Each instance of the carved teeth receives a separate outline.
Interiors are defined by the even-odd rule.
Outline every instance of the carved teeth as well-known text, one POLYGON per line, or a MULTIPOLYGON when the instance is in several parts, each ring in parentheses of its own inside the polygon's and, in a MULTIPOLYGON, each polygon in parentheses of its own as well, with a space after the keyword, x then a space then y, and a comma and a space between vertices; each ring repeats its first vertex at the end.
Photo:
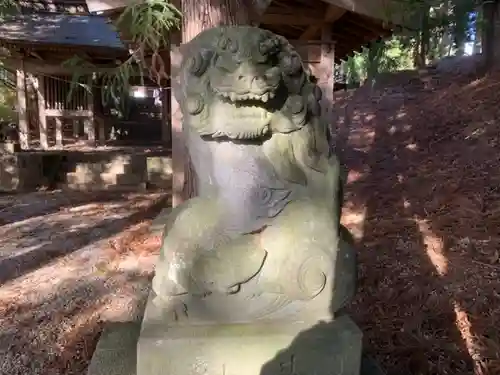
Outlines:
POLYGON ((264 103, 268 102, 270 99, 275 97, 275 93, 273 92, 267 92, 260 95, 251 93, 243 94, 238 94, 234 92, 227 92, 223 91, 215 90, 216 93, 223 97, 232 101, 233 102, 247 100, 256 100, 260 101, 264 103))

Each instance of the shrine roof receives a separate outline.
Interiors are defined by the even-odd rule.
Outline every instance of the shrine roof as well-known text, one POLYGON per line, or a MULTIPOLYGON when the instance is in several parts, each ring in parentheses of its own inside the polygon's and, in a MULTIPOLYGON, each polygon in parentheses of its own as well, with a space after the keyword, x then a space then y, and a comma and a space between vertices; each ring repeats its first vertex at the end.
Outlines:
POLYGON ((124 50, 125 47, 118 34, 111 23, 104 17, 93 15, 81 15, 54 13, 34 13, 30 14, 21 14, 4 17, 0 25, 0 40, 11 43, 22 44, 39 44, 83 47, 100 48, 105 48, 119 50, 124 50))

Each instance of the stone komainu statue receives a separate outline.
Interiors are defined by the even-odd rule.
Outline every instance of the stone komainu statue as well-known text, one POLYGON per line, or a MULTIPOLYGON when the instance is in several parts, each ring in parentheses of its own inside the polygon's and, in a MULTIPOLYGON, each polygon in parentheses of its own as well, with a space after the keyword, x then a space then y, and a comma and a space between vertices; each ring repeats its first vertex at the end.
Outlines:
POLYGON ((185 135, 195 172, 199 196, 189 200, 172 211, 165 226, 160 259, 153 282, 156 305, 183 306, 183 311, 191 316, 228 321, 240 321, 278 316, 324 315, 331 314, 343 307, 355 292, 356 265, 354 251, 339 234, 340 192, 339 164, 335 155, 330 155, 326 127, 320 116, 321 91, 304 67, 300 57, 286 39, 259 28, 241 26, 210 29, 201 33, 184 47, 178 96, 183 114, 185 135))

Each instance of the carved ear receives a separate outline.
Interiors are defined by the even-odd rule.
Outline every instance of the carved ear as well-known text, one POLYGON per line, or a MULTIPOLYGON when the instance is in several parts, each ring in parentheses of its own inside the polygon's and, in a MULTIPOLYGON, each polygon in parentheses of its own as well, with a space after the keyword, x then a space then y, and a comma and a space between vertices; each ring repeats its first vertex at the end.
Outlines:
POLYGON ((322 153, 319 147, 322 140, 317 139, 317 131, 316 127, 320 124, 317 124, 318 119, 313 119, 313 123, 308 126, 301 129, 293 134, 292 141, 292 147, 295 158, 299 164, 302 164, 302 168, 308 168, 321 173, 326 173, 327 171, 326 159, 322 153))
POLYGON ((293 183, 301 185, 307 185, 307 178, 304 172, 296 162, 294 153, 292 149, 292 145, 291 136, 288 134, 280 134, 278 133, 273 135, 269 141, 265 142, 263 150, 279 177, 284 180, 293 183))

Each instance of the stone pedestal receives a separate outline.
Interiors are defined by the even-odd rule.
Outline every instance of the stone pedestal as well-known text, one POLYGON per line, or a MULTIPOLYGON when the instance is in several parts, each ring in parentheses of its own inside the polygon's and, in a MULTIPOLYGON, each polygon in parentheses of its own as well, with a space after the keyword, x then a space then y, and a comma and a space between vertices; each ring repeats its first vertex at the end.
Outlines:
POLYGON ((310 323, 306 322, 264 321, 236 324, 190 324, 189 319, 169 322, 158 320, 155 311, 156 307, 150 301, 147 306, 137 347, 137 375, 168 375, 172 374, 195 375, 327 375, 335 374, 359 375, 361 366, 362 332, 348 316, 342 316, 331 322, 310 323))
POLYGON ((362 333, 352 320, 344 315, 331 322, 309 323, 305 321, 299 322, 283 319, 269 319, 265 321, 237 324, 211 324, 207 322, 191 321, 186 317, 175 320, 169 319, 152 302, 152 294, 146 290, 138 298, 137 306, 131 314, 123 320, 106 324, 93 355, 87 375, 174 375, 179 374, 192 375, 230 374, 247 375, 330 375, 334 374, 351 375, 385 375, 377 363, 366 357, 361 358, 362 333))

